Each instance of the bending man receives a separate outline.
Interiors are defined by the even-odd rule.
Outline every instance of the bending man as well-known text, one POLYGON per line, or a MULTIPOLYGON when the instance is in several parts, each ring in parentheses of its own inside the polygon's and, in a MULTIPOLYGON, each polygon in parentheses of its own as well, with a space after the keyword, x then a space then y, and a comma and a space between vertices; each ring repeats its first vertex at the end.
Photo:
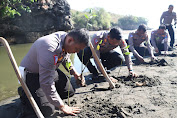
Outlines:
POLYGON ((157 59, 156 58, 153 53, 152 46, 151 47, 150 41, 146 32, 146 26, 144 25, 140 25, 137 30, 137 31, 130 33, 128 38, 128 42, 130 46, 130 51, 133 52, 134 55, 136 59, 138 59, 141 63, 144 62, 144 58, 142 57, 149 55, 150 53, 151 57, 151 60, 157 59), (146 46, 145 44, 146 42, 146 46))
MULTIPOLYGON (((75 78, 77 81, 80 77, 80 74, 78 74, 72 65, 69 53, 73 53, 78 52, 88 46, 89 38, 88 33, 83 29, 79 29, 81 30, 72 30, 72 31, 68 33, 64 32, 56 32, 52 34, 42 37, 35 41, 31 48, 20 64, 20 66, 25 67, 27 71, 26 79, 26 83, 28 87, 39 107, 45 117, 51 115, 55 109, 55 107, 61 110, 65 113, 67 114, 76 115, 75 113, 79 113, 80 109, 77 107, 71 107, 63 103, 62 99, 64 99, 68 97, 68 90, 69 92, 69 96, 73 96, 75 91, 66 75, 60 70, 58 68, 61 63, 75 78)), ((22 91, 20 95, 21 100, 24 107, 27 111, 33 111, 32 113, 35 113, 34 112, 29 102, 23 91, 22 91)), ((26 116, 25 115, 25 111, 22 117, 26 116)), ((33 118, 37 117, 34 114, 33 118)))
MULTIPOLYGON (((132 63, 130 55, 126 53, 129 53, 128 49, 126 48, 127 46, 126 41, 122 39, 121 34, 118 28, 112 28, 109 32, 105 31, 101 31, 94 34, 91 40, 93 46, 98 57, 101 59, 103 66, 109 70, 112 68, 116 67, 122 64, 123 62, 123 57, 117 52, 112 49, 114 49, 119 46, 121 48, 123 55, 124 53, 125 61, 126 63, 130 74, 134 76, 136 76, 136 75, 133 71, 132 63)), ((87 66, 88 70, 93 74, 93 78, 97 78, 98 76, 98 72, 96 68, 92 64, 90 60, 91 56, 92 58, 92 53, 89 46, 84 49, 83 63, 87 66)), ((82 63, 82 53, 83 51, 80 51, 78 54, 78 56, 82 63)), ((96 61, 95 63, 97 64, 96 61)))

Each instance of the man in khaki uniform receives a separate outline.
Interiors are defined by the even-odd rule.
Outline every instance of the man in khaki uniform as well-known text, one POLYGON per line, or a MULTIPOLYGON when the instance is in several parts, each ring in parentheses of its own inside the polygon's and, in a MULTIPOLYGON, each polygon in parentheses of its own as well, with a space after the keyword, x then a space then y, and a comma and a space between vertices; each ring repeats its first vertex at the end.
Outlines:
MULTIPOLYGON (((114 67, 116 67, 122 64, 123 64, 123 57, 117 52, 112 49, 114 49, 119 46, 120 47, 122 52, 124 55, 126 64, 128 68, 130 74, 134 76, 136 76, 136 75, 133 71, 132 63, 130 55, 127 53, 129 53, 126 42, 122 39, 121 34, 118 28, 113 28, 109 31, 100 31, 94 34, 91 40, 93 46, 98 57, 101 59, 103 66, 109 70, 114 67)), ((98 74, 98 72, 96 68, 92 64, 90 61, 91 56, 92 58, 92 53, 89 46, 84 49, 83 63, 87 66, 88 70, 92 73, 94 78, 97 78, 98 74)), ((82 61, 82 52, 81 50, 78 54, 79 59, 82 61)), ((97 64, 96 61, 95 63, 97 64)))
POLYGON ((167 54, 168 48, 168 35, 166 31, 165 32, 166 26, 165 25, 161 25, 158 27, 160 28, 151 32, 151 43, 154 48, 155 48, 155 52, 159 54, 161 54, 161 51, 165 51, 165 54, 167 54))
POLYGON ((170 35, 171 41, 170 42, 170 46, 173 48, 175 41, 174 30, 172 26, 172 21, 174 18, 174 24, 176 28, 177 19, 176 21, 176 14, 177 13, 173 12, 173 7, 174 9, 173 5, 169 5, 168 11, 163 12, 163 14, 161 16, 160 20, 160 24, 164 24, 166 26, 166 30, 167 28, 170 35))
POLYGON ((135 58, 139 60, 141 63, 144 62, 144 58, 142 57, 149 55, 150 53, 151 57, 151 60, 157 59, 156 58, 153 53, 152 47, 150 43, 150 41, 146 32, 146 26, 144 25, 140 25, 137 30, 137 31, 130 33, 128 38, 128 42, 130 46, 130 51, 134 54, 135 58))
MULTIPOLYGON (((56 108, 60 109, 61 110, 65 113, 67 114, 76 115, 75 113, 79 113, 80 109, 77 107, 71 107, 65 104, 62 100, 68 97, 68 90, 69 92, 69 96, 73 96, 75 91, 70 82, 68 77, 60 70, 57 68, 62 64, 70 73, 70 74, 74 75, 75 79, 77 80, 81 78, 74 68, 70 60, 70 54, 68 53, 73 53, 78 52, 88 46, 89 38, 88 33, 83 29, 79 29, 81 30, 72 30, 72 31, 68 33, 60 31, 46 36, 44 36, 35 41, 34 43, 27 54, 23 59, 20 65, 21 66, 26 68, 27 72, 26 79, 26 83, 28 87, 39 107, 45 117, 50 116, 56 108)), ((32 107, 23 91, 19 92, 22 103, 24 106, 24 111, 21 117, 25 118, 29 116, 31 117, 29 118, 37 118, 32 107), (30 111, 32 112, 27 112, 30 111)), ((80 82, 83 82, 85 78, 82 78, 83 81, 80 82)))

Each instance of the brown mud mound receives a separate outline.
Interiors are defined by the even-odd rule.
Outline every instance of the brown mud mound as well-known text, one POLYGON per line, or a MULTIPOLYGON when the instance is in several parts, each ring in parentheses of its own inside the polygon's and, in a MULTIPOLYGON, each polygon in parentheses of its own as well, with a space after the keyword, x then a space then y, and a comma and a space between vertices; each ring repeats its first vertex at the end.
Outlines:
POLYGON ((130 77, 132 76, 125 77, 127 76, 115 77, 113 78, 117 78, 119 82, 120 81, 122 83, 123 83, 128 86, 134 86, 132 87, 143 86, 148 86, 149 87, 161 85, 161 83, 157 78, 157 77, 152 78, 150 77, 144 76, 146 75, 139 75, 138 77, 134 78, 130 77))
POLYGON ((168 62, 164 59, 159 59, 157 60, 148 62, 150 63, 145 63, 147 64, 161 66, 168 66, 169 65, 168 62))
POLYGON ((135 60, 133 61, 135 65, 145 65, 158 66, 168 66, 172 65, 170 64, 164 59, 160 59, 156 60, 148 62, 140 63, 139 61, 135 60))
MULTIPOLYGON (((82 102, 85 105, 82 108, 82 109, 81 113, 76 116, 75 118, 122 118, 128 114, 128 113, 126 114, 126 112, 127 111, 122 111, 121 108, 117 105, 115 105, 112 101, 111 103, 111 98, 107 99, 108 100, 101 98, 96 99, 98 100, 93 100, 95 99, 91 97, 85 97, 82 102), (124 114, 123 112, 124 112, 125 112, 124 114), (93 102, 94 101, 94 104, 93 102)), ((71 116, 67 116, 67 118, 73 117, 71 116)), ((75 99, 74 101, 76 101, 75 99)))

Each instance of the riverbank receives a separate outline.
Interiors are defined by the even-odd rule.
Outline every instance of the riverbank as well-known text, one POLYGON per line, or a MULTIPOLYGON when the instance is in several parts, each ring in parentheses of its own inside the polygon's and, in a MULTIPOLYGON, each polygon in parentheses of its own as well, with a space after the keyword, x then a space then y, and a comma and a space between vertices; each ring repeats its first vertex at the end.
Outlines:
MULTIPOLYGON (((127 67, 125 66, 119 67, 112 71, 110 75, 118 79, 118 83, 116 84, 116 88, 112 90, 108 90, 108 83, 101 79, 94 81, 90 79, 90 75, 87 73, 85 73, 86 81, 88 85, 87 87, 76 88, 76 95, 70 99, 71 105, 76 106, 80 106, 82 110, 80 114, 76 117, 81 118, 90 118, 117 117, 121 116, 122 111, 121 108, 128 112, 127 117, 140 118, 172 118, 176 118, 177 108, 177 75, 176 77, 177 69, 176 70, 177 62, 177 50, 172 51, 169 52, 172 53, 167 56, 162 56, 157 57, 160 59, 165 59, 169 63, 165 66, 150 63, 139 65, 134 65, 134 71, 141 76, 137 79, 140 81, 146 80, 146 85, 141 87, 137 87, 132 81, 124 81, 124 80, 128 74, 127 67), (102 87, 96 90, 95 86, 102 87)), ((10 98, 0 101, 0 118, 15 118, 19 115, 20 111, 20 103, 19 96, 14 97, 10 98)), ((5 75, 10 75, 11 77, 7 82, 10 87, 10 83, 13 78, 17 82, 15 73, 9 74, 9 69, 7 69, 6 73, 2 73, 0 75, 4 74, 5 75)), ((124 39, 128 38, 128 34, 133 31, 123 31, 122 33, 124 39)), ((57 115, 68 118, 73 116, 64 116, 59 110, 52 118, 56 118, 56 114, 57 115)), ((18 54, 23 54, 18 52, 14 57, 20 62, 22 58, 18 54)), ((11 67, 10 61, 7 66, 7 64, 3 67, 1 64, 1 69, 5 69, 4 67, 10 66, 11 67)), ((150 62, 149 58, 145 58, 146 62, 150 62)), ((18 51, 15 47, 13 51, 18 51)), ((7 62, 8 58, 3 58, 7 62)), ((18 90, 13 87, 14 91, 18 90)), ((1 96, 3 95, 0 90, 1 96)), ((92 35, 95 32, 91 32, 92 35)), ((26 53, 23 52, 25 56, 26 53)), ((74 78, 72 82, 74 83, 74 78)), ((150 31, 147 33, 150 34, 150 31)), ((24 46, 28 48, 30 47, 24 46)), ((123 113, 124 115, 127 113, 123 113)), ((64 101, 67 102, 67 100, 64 101)))
MULTIPOLYGON (((146 64, 136 65, 134 63, 134 71, 139 75, 138 79, 134 80, 134 82, 127 79, 128 71, 126 66, 119 67, 112 71, 110 75, 116 78, 118 82, 113 90, 108 90, 109 84, 102 78, 94 81, 90 79, 91 76, 87 73, 85 74, 86 80, 88 86, 79 88, 74 84, 76 88, 76 93, 74 97, 70 98, 70 102, 71 106, 78 106, 82 109, 81 113, 74 118, 95 118, 120 117, 124 116, 136 118, 176 118, 177 116, 177 75, 176 77, 177 69, 176 70, 177 62, 177 50, 174 51, 170 51, 171 54, 167 56, 158 56, 159 59, 165 59, 166 63, 167 64, 147 63, 151 60, 149 58, 145 58, 146 64), (139 87, 135 84, 135 81, 140 81, 138 82, 146 81, 146 85, 139 87)), ((0 117, 5 118, 13 118, 17 116, 20 112, 20 107, 19 109, 20 104, 18 96, 17 97, 11 98, 0 102, 0 117)), ((64 117, 69 118, 75 117, 71 116, 64 116, 59 110, 52 118, 64 117)), ((75 79, 72 79, 73 84, 75 79)), ((67 102, 67 100, 64 101, 67 102)))

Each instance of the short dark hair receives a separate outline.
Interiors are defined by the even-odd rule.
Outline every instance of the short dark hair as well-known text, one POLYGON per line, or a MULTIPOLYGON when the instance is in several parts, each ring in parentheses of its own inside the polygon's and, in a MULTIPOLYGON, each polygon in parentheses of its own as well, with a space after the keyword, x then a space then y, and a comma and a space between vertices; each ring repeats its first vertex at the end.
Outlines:
POLYGON ((162 25, 159 26, 159 29, 166 29, 166 26, 162 24, 162 25))
POLYGON ((146 25, 142 24, 140 26, 139 24, 138 31, 144 30, 142 31, 146 32, 146 29, 147 31, 146 25))
POLYGON ((169 5, 169 7, 167 8, 174 7, 173 5, 169 5))
POLYGON ((86 29, 82 28, 80 29, 74 29, 69 32, 68 35, 69 36, 73 37, 76 43, 86 44, 84 45, 88 46, 89 44, 89 38, 88 31, 86 29))
POLYGON ((118 40, 121 40, 122 37, 120 32, 119 28, 112 28, 108 34, 109 35, 111 39, 115 39, 114 38, 118 40))

